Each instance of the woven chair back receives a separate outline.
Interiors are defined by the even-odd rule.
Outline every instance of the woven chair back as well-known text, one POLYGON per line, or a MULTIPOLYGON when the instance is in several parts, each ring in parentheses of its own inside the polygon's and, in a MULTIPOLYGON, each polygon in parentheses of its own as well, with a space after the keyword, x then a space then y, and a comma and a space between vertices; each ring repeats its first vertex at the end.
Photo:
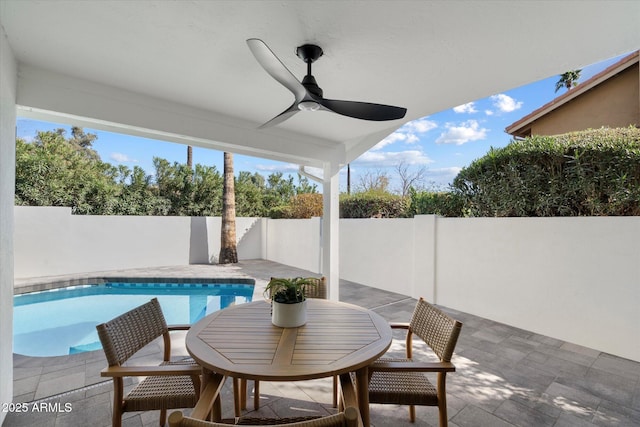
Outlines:
MULTIPOLYGON (((313 280, 316 282, 316 286, 304 286, 305 290, 305 294, 307 298, 323 299, 327 299, 328 295, 328 292, 326 284, 326 279, 323 275, 323 277, 315 279, 313 280)), ((269 298, 271 295, 269 292, 269 298)), ((273 276, 271 279, 274 280, 273 276)))
POLYGON ((412 332, 426 342, 442 361, 450 362, 462 325, 463 324, 448 316, 439 309, 420 298, 415 308, 410 324, 412 332))
POLYGON ((109 366, 119 366, 135 353, 154 340, 168 331, 166 322, 157 298, 153 298, 150 302, 142 305, 96 327, 108 362, 109 366))
POLYGON ((326 283, 326 277, 321 277, 316 280, 316 286, 305 286, 305 293, 308 298, 323 299, 327 299, 328 295, 326 283))

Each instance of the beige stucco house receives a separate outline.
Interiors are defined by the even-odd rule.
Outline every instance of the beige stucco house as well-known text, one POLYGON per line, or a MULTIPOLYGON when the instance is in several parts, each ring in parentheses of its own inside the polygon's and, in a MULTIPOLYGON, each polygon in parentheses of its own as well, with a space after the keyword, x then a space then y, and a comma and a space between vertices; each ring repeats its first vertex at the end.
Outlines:
POLYGON ((553 135, 592 128, 609 127, 626 127, 631 125, 640 126, 640 88, 639 51, 635 51, 582 83, 510 125, 504 130, 516 138, 521 138, 533 135, 553 135))

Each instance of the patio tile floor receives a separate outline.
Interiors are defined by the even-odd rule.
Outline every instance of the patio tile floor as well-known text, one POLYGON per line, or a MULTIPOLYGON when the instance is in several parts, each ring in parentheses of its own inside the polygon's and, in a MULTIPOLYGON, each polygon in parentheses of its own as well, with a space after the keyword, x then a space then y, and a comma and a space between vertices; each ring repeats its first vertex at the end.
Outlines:
MULTIPOLYGON (((542 426, 566 427, 603 426, 640 426, 640 364, 597 351, 495 322, 446 307, 441 308, 464 323, 453 361, 458 370, 447 379, 449 423, 451 427, 542 426)), ((112 385, 98 374, 107 363, 101 351, 51 358, 36 358, 14 355, 14 402, 26 402, 28 413, 8 413, 2 427, 23 426, 111 426, 112 385), (71 411, 65 413, 65 403, 70 403, 71 411), (43 412, 32 411, 35 403, 43 412)), ((87 277, 249 277, 257 279, 253 299, 262 298, 262 289, 271 276, 288 276, 311 275, 304 271, 268 261, 256 260, 229 266, 198 265, 118 271, 55 278, 56 281, 81 280, 87 277)), ((331 378, 293 383, 277 383, 261 382, 261 408, 251 416, 278 416, 331 413, 331 378)), ((341 280, 340 300, 371 308, 390 321, 409 321, 415 302, 412 298, 341 280)), ((371 405, 372 426, 395 427, 410 426, 407 408, 393 405, 371 405)), ((158 426, 158 412, 125 413, 123 426, 158 426)), ((437 408, 417 408, 417 426, 438 426, 437 408)), ((223 394, 224 417, 232 417, 231 381, 227 381, 223 394)), ((140 360, 155 360, 160 344, 155 342, 135 356, 140 360)), ((51 279, 16 280, 16 286, 36 286, 51 279)), ((182 337, 176 336, 173 350, 175 358, 186 354, 186 350, 179 344, 182 337)), ((403 347, 403 338, 399 331, 390 350, 396 352, 403 347)), ((419 351, 420 357, 425 357, 425 351, 419 351)))

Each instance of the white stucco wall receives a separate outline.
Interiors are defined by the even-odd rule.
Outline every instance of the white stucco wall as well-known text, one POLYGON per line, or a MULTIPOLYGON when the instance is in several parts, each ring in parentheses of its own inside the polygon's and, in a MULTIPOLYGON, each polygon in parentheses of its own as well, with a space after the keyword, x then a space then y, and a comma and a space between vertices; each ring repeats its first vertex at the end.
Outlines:
POLYGON ((16 247, 15 278, 46 276, 130 268, 188 264, 190 244, 190 217, 153 217, 91 216, 71 215, 71 208, 57 207, 15 207, 16 217, 16 247))
POLYGON ((391 289, 395 292, 407 295, 413 295, 413 263, 412 246, 414 230, 412 219, 388 219, 384 220, 368 219, 341 219, 340 224, 340 278, 384 289, 391 289))
POLYGON ((266 241, 266 253, 265 258, 269 260, 319 273, 322 265, 320 257, 321 251, 321 218, 313 218, 309 219, 291 219, 267 220, 266 241))
POLYGON ((575 217, 571 218, 438 218, 436 267, 437 303, 515 326, 528 330, 640 361, 640 217, 575 217))
MULTIPOLYGON (((14 213, 13 209, 15 185, 15 143, 16 109, 17 67, 13 53, 8 43, 4 29, 0 26, 0 344, 0 403, 10 403, 13 398, 13 362, 12 349, 14 258, 13 236, 14 226, 14 213)), ((0 411, 0 425, 4 420, 7 413, 0 411)))
MULTIPOLYGON (((220 247, 220 218, 188 217, 91 216, 71 215, 71 209, 63 207, 16 207, 15 278, 37 277, 133 268, 196 264, 216 261, 220 247)), ((252 218, 237 218, 238 255, 240 259, 261 258, 262 219, 252 218)))

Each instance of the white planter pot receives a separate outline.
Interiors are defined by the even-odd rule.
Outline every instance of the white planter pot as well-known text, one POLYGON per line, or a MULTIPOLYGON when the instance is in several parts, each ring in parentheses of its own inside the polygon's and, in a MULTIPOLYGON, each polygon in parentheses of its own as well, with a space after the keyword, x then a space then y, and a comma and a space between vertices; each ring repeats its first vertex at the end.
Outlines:
POLYGON ((298 327, 306 324, 307 318, 307 306, 306 300, 300 303, 289 304, 279 303, 274 301, 272 307, 272 323, 276 326, 286 328, 298 327))

